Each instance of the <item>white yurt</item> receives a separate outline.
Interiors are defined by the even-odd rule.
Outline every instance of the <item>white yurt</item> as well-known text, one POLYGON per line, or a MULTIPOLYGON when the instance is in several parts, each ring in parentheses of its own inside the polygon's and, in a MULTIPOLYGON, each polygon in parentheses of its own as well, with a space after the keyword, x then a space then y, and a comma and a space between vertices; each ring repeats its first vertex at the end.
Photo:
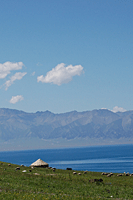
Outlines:
POLYGON ((40 159, 38 159, 38 160, 31 164, 30 167, 44 167, 44 168, 49 166, 48 163, 47 163, 40 159))

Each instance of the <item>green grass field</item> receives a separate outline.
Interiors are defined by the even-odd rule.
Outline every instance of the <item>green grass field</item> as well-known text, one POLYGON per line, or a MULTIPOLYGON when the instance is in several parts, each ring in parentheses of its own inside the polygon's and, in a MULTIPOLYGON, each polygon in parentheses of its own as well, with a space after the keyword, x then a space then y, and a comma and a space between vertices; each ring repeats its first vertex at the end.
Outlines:
POLYGON ((64 170, 56 169, 54 173, 52 169, 41 168, 37 168, 31 169, 30 167, 20 166, 12 164, 8 166, 9 163, 0 162, 0 199, 5 200, 12 199, 10 200, 22 199, 29 200, 29 199, 33 200, 38 199, 42 200, 49 199, 67 199, 71 200, 90 199, 133 199, 133 176, 125 176, 125 175, 118 177, 116 173, 110 177, 103 175, 99 172, 88 172, 85 174, 81 171, 77 171, 76 170, 77 174, 73 175, 73 170, 64 170), (95 181, 91 179, 103 179, 103 182, 98 181, 94 182, 95 181), (20 167, 20 170, 16 170, 15 167, 20 167), (78 175, 79 172, 82 175, 78 175), (30 172, 29 170, 33 170, 30 172), (26 170, 26 172, 22 171, 26 170), (91 180, 91 182, 88 181, 91 180))

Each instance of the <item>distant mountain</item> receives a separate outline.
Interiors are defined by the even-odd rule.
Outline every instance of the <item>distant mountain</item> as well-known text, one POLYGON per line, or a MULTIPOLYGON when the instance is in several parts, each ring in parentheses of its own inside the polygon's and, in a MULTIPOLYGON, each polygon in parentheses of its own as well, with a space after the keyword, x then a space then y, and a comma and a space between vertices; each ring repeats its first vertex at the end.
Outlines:
POLYGON ((122 138, 124 142, 124 140, 133 140, 133 111, 120 112, 114 113, 108 110, 104 109, 96 110, 81 112, 74 111, 60 114, 55 114, 48 111, 43 112, 29 113, 13 109, 1 108, 0 111, 0 141, 4 142, 21 140, 26 140, 30 141, 34 138, 35 139, 46 140, 50 141, 51 140, 63 139, 67 140, 82 139, 88 138, 88 140, 96 139, 101 141, 118 140, 122 138))

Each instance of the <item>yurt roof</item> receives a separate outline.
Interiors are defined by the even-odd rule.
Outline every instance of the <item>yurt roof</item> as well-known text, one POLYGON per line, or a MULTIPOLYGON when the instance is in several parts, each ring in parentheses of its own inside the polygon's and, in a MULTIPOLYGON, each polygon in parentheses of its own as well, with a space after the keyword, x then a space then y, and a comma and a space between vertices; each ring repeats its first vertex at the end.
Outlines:
POLYGON ((49 164, 40 159, 38 159, 38 160, 31 164, 31 166, 45 166, 49 164))

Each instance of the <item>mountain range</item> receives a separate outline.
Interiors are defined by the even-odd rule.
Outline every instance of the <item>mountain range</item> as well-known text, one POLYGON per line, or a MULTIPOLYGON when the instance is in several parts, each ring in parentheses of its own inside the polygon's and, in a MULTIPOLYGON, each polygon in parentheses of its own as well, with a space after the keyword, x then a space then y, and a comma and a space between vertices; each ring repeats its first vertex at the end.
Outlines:
MULTIPOLYGON (((76 139, 79 143, 83 143, 79 146, 84 146, 83 141, 92 141, 91 144, 96 140, 100 143, 106 144, 114 141, 114 143, 128 143, 132 142, 133 138, 133 111, 119 112, 115 113, 111 111, 106 109, 102 109, 89 111, 80 112, 74 111, 59 114, 55 114, 49 111, 32 113, 27 113, 23 111, 15 110, 16 109, 0 108, 0 140, 1 144, 3 144, 2 148, 7 145, 10 150, 10 145, 12 142, 12 146, 21 146, 20 150, 24 148, 27 140, 27 146, 29 143, 29 147, 36 148, 36 146, 39 146, 39 142, 41 142, 40 148, 44 148, 43 145, 44 141, 50 148, 52 142, 56 141, 57 144, 56 147, 60 146, 61 142, 63 148, 63 142, 60 141, 66 141, 68 145, 70 141, 76 145, 76 139)), ((15 147, 14 147, 14 149, 20 149, 15 147)))

